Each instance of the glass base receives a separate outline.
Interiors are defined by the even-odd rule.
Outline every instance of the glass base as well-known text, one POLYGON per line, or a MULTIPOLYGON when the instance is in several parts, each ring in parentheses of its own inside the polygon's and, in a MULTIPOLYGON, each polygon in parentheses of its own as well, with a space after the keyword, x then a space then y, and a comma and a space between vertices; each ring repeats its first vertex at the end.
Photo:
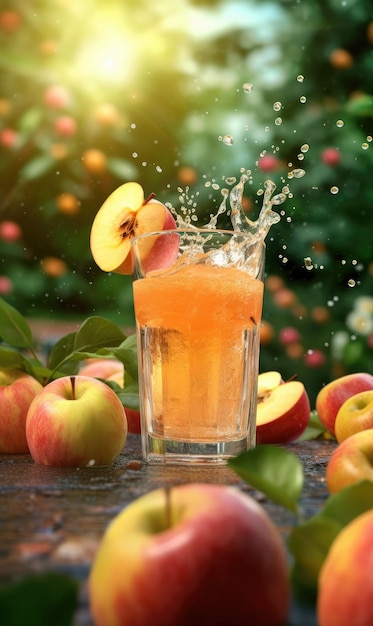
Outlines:
POLYGON ((145 460, 150 464, 199 465, 226 465, 229 458, 237 456, 251 447, 254 447, 254 443, 249 441, 248 436, 238 440, 233 440, 217 442, 190 442, 161 439, 148 434, 143 436, 143 452, 145 460))

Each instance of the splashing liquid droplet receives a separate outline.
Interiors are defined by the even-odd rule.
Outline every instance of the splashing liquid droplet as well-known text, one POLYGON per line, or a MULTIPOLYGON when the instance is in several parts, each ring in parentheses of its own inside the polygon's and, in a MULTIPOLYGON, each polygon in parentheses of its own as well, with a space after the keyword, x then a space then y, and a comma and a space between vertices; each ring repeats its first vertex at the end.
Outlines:
POLYGON ((234 139, 232 135, 225 135, 222 140, 225 145, 229 145, 229 146, 233 145, 234 141, 234 139))
POLYGON ((297 81, 301 83, 304 81, 304 76, 300 74, 300 75, 297 76, 297 81))
POLYGON ((253 85, 251 83, 247 82, 243 84, 242 88, 245 93, 251 93, 253 90, 253 85))
POLYGON ((340 189, 336 186, 333 186, 330 188, 330 192, 334 195, 338 194, 339 190, 340 189))
POLYGON ((282 107, 282 103, 278 101, 273 104, 273 110, 276 111, 280 111, 282 107))

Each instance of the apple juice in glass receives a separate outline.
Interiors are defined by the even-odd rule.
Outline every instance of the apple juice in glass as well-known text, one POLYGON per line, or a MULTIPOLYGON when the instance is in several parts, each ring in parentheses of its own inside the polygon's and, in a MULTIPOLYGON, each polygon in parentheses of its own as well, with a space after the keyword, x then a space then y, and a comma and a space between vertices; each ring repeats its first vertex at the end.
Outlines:
POLYGON ((259 363, 259 333, 262 309, 265 248, 264 240, 272 224, 280 220, 280 216, 271 209, 274 204, 281 204, 285 198, 283 192, 274 196, 275 184, 266 180, 262 208, 257 222, 250 221, 242 211, 242 196, 246 175, 230 190, 222 190, 223 200, 217 213, 205 228, 194 228, 179 217, 177 228, 143 234, 132 239, 132 255, 134 267, 133 289, 138 345, 141 426, 144 458, 150 463, 224 464, 228 459, 255 445, 258 367, 259 363), (229 196, 232 230, 216 229, 217 217, 227 210, 226 203, 229 196))

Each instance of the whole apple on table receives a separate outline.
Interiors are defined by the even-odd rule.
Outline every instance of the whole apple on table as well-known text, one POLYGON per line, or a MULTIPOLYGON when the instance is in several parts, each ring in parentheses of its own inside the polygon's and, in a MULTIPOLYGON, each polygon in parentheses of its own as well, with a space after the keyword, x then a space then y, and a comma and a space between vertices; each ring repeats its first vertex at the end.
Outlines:
POLYGON ((208 624, 216 626, 283 626, 286 622, 290 601, 290 585, 287 559, 280 534, 264 510, 253 498, 236 488, 222 485, 193 483, 168 489, 157 489, 137 499, 114 518, 103 537, 92 565, 88 584, 90 608, 96 626, 186 626, 208 624))
MULTIPOLYGON (((79 371, 79 375, 91 376, 93 377, 116 382, 119 386, 123 387, 124 383, 124 370, 123 363, 115 359, 93 358, 83 364, 79 371)), ((140 414, 139 410, 124 406, 127 419, 128 433, 141 433, 140 414)))
POLYGON ((50 382, 35 396, 28 409, 26 423, 26 438, 30 453, 35 462, 46 465, 59 466, 78 466, 109 465, 118 457, 125 443, 127 435, 127 421, 124 407, 116 394, 109 386, 95 378, 77 375, 63 377, 50 382))
POLYGON ((29 452, 26 436, 26 422, 27 414, 30 404, 33 399, 42 389, 42 385, 32 376, 22 371, 14 369, 0 369, 0 454, 24 454, 29 452))

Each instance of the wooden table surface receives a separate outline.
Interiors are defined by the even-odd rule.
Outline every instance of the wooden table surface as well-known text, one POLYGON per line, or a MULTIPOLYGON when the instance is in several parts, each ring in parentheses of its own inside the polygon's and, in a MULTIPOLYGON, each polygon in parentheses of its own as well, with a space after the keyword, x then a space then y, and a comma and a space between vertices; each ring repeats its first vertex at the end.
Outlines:
MULTIPOLYGON (((152 489, 162 486, 193 482, 208 482, 224 484, 235 484, 255 497, 265 508, 285 538, 289 530, 296 522, 291 513, 266 500, 264 496, 245 484, 228 468, 192 468, 176 466, 154 467, 143 464, 139 435, 129 435, 122 453, 113 466, 92 468, 55 468, 36 465, 28 455, 12 456, 0 455, 0 584, 20 580, 29 575, 54 571, 67 573, 79 582, 81 594, 73 626, 92 626, 86 592, 86 581, 95 551, 107 525, 128 503, 152 489)), ((302 498, 302 505, 307 518, 317 513, 328 495, 325 483, 325 467, 336 443, 324 440, 320 441, 297 442, 286 447, 301 458, 305 473, 305 485, 302 498)), ((293 607, 288 626, 316 626, 314 612, 298 607, 293 607)))

